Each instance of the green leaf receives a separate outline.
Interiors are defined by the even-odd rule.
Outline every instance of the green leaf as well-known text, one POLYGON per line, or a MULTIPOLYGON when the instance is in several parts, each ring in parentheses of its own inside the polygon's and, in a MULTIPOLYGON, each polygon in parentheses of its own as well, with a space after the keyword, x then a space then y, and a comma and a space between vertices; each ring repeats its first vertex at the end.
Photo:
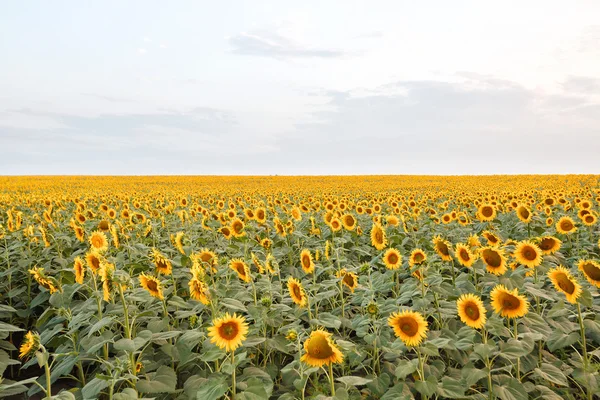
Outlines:
POLYGON ((23 331, 25 330, 18 327, 7 323, 1 322, 0 323, 0 332, 12 332, 23 331))
POLYGON ((217 400, 224 396, 229 389, 229 384, 223 379, 205 379, 199 383, 199 389, 196 394, 196 400, 217 400))
POLYGON ((403 379, 417 370, 417 360, 400 360, 395 370, 395 376, 400 379, 403 379))
POLYGON ((355 376, 343 376, 345 377, 340 377, 336 379, 338 381, 347 385, 352 386, 360 386, 365 385, 370 382, 374 379, 369 379, 361 377, 355 376))
POLYGON ((137 400, 138 398, 138 393, 132 388, 126 388, 121 392, 117 394, 114 395, 114 400, 137 400))
POLYGON ((328 328, 338 329, 341 325, 341 320, 337 317, 330 313, 324 312, 319 314, 319 318, 316 318, 311 321, 313 324, 322 326, 328 328))
POLYGON ((243 303, 236 299, 230 298, 227 298, 220 300, 219 304, 231 310, 247 312, 247 308, 245 307, 243 303))
POLYGON ((133 340, 123 338, 114 343, 114 347, 116 350, 123 351, 131 352, 135 351, 135 344, 133 340))
POLYGON ((449 377, 443 377, 441 384, 438 388, 438 394, 443 398, 463 398, 465 395, 465 386, 463 382, 453 379, 449 377))
POLYGON ((429 375, 425 381, 420 380, 415 382, 415 388, 418 392, 424 396, 429 397, 435 393, 437 389, 438 383, 436 379, 433 375, 429 375))
POLYGON ((497 385, 493 386, 493 394, 497 396, 500 400, 527 400, 528 396, 526 390, 520 382, 514 378, 506 378, 508 379, 503 379, 504 383, 503 385, 497 385))
POLYGON ((111 324, 115 318, 116 317, 104 317, 93 325, 90 329, 90 330, 87 336, 89 337, 96 332, 105 327, 111 324))
POLYGON ((95 399, 99 398, 98 394, 104 389, 109 386, 109 381, 97 378, 94 378, 86 384, 82 389, 82 395, 84 399, 95 399))
POLYGON ((551 364, 546 363, 542 363, 540 368, 535 368, 534 373, 541 378, 560 386, 568 386, 568 382, 566 377, 562 371, 558 368, 551 364))
POLYGON ((177 380, 177 376, 175 372, 172 368, 166 366, 162 366, 154 373, 148 374, 147 380, 139 380, 136 385, 137 391, 144 393, 164 393, 176 391, 177 380))

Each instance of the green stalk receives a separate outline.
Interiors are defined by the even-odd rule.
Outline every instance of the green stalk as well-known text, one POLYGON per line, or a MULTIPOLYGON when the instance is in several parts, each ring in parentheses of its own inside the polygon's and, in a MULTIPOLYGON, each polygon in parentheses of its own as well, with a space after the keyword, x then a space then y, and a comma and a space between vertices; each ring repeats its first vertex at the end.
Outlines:
POLYGON ((51 377, 50 368, 48 364, 48 360, 44 365, 45 369, 46 385, 46 391, 47 397, 45 397, 49 400, 52 398, 51 389, 51 377))
POLYGON ((333 373, 332 364, 333 364, 330 360, 329 365, 329 375, 331 387, 331 395, 334 396, 335 396, 334 378, 333 373))
POLYGON ((232 372, 232 395, 231 399, 234 400, 235 400, 236 390, 236 370, 234 360, 234 351, 232 351, 231 356, 231 363, 233 371, 232 372))
MULTIPOLYGON (((577 307, 581 338, 582 338, 582 353, 584 372, 588 373, 587 372, 588 368, 588 359, 586 342, 585 333, 585 327, 583 323, 583 319, 581 311, 581 307, 579 302, 577 302, 577 307)), ((588 385, 587 392, 587 398, 590 400, 592 399, 592 393, 588 385)))

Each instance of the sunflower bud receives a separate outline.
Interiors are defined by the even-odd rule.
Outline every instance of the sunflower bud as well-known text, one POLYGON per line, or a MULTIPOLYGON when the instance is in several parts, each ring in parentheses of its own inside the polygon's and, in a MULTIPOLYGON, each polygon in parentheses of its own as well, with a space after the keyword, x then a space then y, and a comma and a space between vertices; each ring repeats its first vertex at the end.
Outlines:
POLYGON ((290 341, 291 342, 295 342, 297 339, 297 334, 296 330, 293 330, 293 329, 287 332, 286 339, 290 341))

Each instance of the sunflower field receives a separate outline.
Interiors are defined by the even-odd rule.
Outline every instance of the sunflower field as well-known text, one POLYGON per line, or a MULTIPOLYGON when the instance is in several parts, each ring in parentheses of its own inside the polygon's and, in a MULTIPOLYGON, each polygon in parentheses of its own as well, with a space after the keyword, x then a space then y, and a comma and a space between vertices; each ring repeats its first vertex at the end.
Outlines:
POLYGON ((600 177, 587 175, 519 176, 474 177, 394 176, 287 177, 0 177, 0 397, 18 399, 282 399, 600 399, 600 177))

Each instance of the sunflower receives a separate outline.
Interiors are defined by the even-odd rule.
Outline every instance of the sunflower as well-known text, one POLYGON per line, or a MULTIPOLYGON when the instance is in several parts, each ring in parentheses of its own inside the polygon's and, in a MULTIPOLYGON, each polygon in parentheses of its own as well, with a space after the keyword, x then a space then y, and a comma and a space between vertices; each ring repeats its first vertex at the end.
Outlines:
POLYGON ((472 252, 468 246, 462 243, 458 243, 455 247, 455 256, 459 263, 464 266, 468 268, 472 266, 476 259, 476 255, 472 252))
POLYGON ((390 248, 384 253, 383 257, 383 261, 387 269, 394 270, 400 268, 402 261, 402 257, 399 251, 394 248, 390 248))
POLYGON ((31 269, 29 269, 29 273, 32 274, 36 282, 41 286, 45 288, 52 294, 62 291, 57 281, 53 278, 47 276, 44 269, 40 267, 34 267, 31 269))
POLYGON ((503 275, 507 270, 507 261, 503 250, 493 247, 486 247, 479 250, 479 255, 483 261, 486 266, 486 270, 491 273, 498 276, 503 275))
POLYGON ((103 232, 99 231, 95 231, 90 235, 89 240, 93 250, 98 251, 96 252, 102 253, 108 249, 108 241, 106 236, 103 232))
POLYGON ((226 313, 223 317, 214 319, 213 322, 213 326, 208 328, 208 335, 211 339, 209 340, 220 348, 232 352, 242 345, 242 343, 245 339, 249 329, 245 318, 234 313, 233 315, 226 313))
POLYGON ((567 216, 564 216, 560 218, 556 224, 556 228, 558 233, 569 235, 577 230, 575 223, 571 218, 567 216))
POLYGON ((354 230, 357 222, 355 217, 351 214, 350 213, 343 215, 341 219, 343 227, 347 230, 350 231, 354 230))
POLYGON ((252 278, 250 274, 250 271, 248 266, 243 260, 239 259, 232 259, 230 262, 229 267, 233 270, 237 272, 238 276, 242 281, 247 282, 251 282, 252 278))
POLYGON ((322 329, 318 329, 311 332, 311 333, 304 343, 304 347, 305 353, 301 356, 301 361, 313 367, 320 367, 324 365, 329 365, 333 363, 343 363, 343 355, 337 346, 332 342, 330 333, 322 329))
POLYGON ((521 264, 526 266, 530 268, 534 268, 540 265, 542 261, 542 251, 537 245, 530 241, 523 241, 518 243, 515 250, 513 254, 517 261, 521 264))
POLYGON ((350 289, 353 294, 355 290, 358 286, 358 277, 355 273, 342 269, 336 275, 337 277, 342 279, 342 284, 346 286, 350 289))
POLYGON ((458 314, 462 322, 466 324, 466 325, 475 329, 480 329, 484 327, 486 322, 486 310, 480 297, 473 294, 463 294, 457 301, 457 308, 458 314))
POLYGON ((236 217, 231 222, 230 226, 231 226, 232 233, 237 239, 246 235, 246 233, 244 230, 245 226, 244 222, 240 219, 236 217))
POLYGON ((488 230, 482 232, 482 236, 486 239, 489 245, 494 246, 499 245, 501 241, 500 237, 494 233, 488 230))
POLYGON ((581 286, 568 270, 562 266, 558 266, 548 271, 548 276, 553 284, 556 290, 566 295, 566 299, 571 303, 575 304, 578 298, 582 292, 581 286))
POLYGON ((106 262, 102 262, 98 272, 102 282, 103 296, 104 301, 110 301, 114 287, 114 282, 113 278, 115 267, 112 263, 106 262))
POLYGON ((231 228, 227 226, 223 226, 225 227, 221 227, 219 231, 223 234, 226 239, 230 239, 233 235, 231 228))
POLYGON ((140 283, 143 288, 149 292, 152 296, 162 300, 164 299, 161 283, 156 277, 148 275, 142 273, 139 277, 140 283))
POLYGON ((252 252, 251 255, 252 263, 260 274, 264 274, 265 273, 265 269, 260 262, 259 258, 252 252))
POLYGON ((287 282, 288 291, 294 303, 301 307, 307 306, 307 297, 303 287, 300 281, 292 277, 290 277, 287 282))
POLYGON ((400 222, 399 218, 397 216, 393 215, 389 215, 385 218, 387 225, 394 226, 398 226, 400 222))
POLYGON ((582 271, 589 283, 595 286, 600 288, 600 263, 592 260, 580 260, 578 264, 579 270, 582 271))
POLYGON ((100 267, 102 260, 100 255, 96 252, 92 250, 91 250, 85 255, 86 262, 88 266, 94 274, 97 273, 100 267))
POLYGON ((85 273, 85 269, 83 260, 79 257, 76 257, 74 261, 74 265, 75 279, 77 283, 82 284, 84 279, 85 273))
POLYGON ((441 238, 440 236, 435 236, 432 241, 435 252, 440 256, 443 261, 451 261, 452 259, 451 253, 452 249, 452 246, 450 242, 441 238))
POLYGON ((22 359, 26 357, 30 357, 34 355, 40 348, 41 342, 39 334, 31 331, 28 331, 25 335, 22 343, 19 350, 20 352, 18 357, 22 359))
POLYGON ((380 224, 374 223, 371 230, 371 244, 378 250, 382 250, 387 246, 387 241, 385 232, 380 224))
POLYGON ((263 248, 268 249, 272 246, 273 243, 271 239, 267 238, 263 238, 260 242, 260 244, 263 248))
POLYGON ((523 295, 519 295, 517 288, 511 291, 507 289, 504 285, 496 285, 490 294, 491 304, 495 312, 503 317, 512 318, 522 317, 527 314, 529 305, 527 300, 523 295))
POLYGON ((178 232, 177 232, 174 238, 174 244, 176 248, 181 254, 185 255, 185 251, 183 246, 184 232, 180 232, 182 231, 178 232))
POLYGON ((203 304, 206 305, 210 304, 210 294, 208 286, 202 281, 196 277, 193 277, 188 284, 191 298, 199 301, 203 304))
POLYGON ((118 249, 120 245, 119 238, 116 226, 115 225, 111 225, 110 230, 111 235, 114 247, 118 249))
POLYGON ((313 261, 312 256, 309 250, 307 249, 303 249, 300 255, 301 266, 304 272, 308 274, 313 273, 315 268, 315 265, 313 261))
POLYGON ((216 267, 218 260, 216 253, 206 248, 203 248, 195 256, 198 261, 206 266, 211 267, 213 272, 217 272, 216 271, 215 265, 216 267))
POLYGON ((476 234, 471 234, 467 240, 467 245, 472 248, 479 247, 481 246, 481 243, 479 239, 476 234))
POLYGON ((597 219, 596 215, 590 213, 584 216, 583 215, 582 222, 587 226, 592 226, 596 224, 597 220, 597 219))
POLYGON ((542 254, 546 255, 553 254, 560 249, 562 242, 558 239, 552 236, 546 236, 539 239, 538 245, 542 252, 542 254))
POLYGON ((153 248, 151 253, 151 257, 156 269, 159 274, 168 275, 172 274, 172 265, 171 261, 166 258, 157 248, 153 248))
POLYGON ((78 241, 83 243, 85 240, 85 231, 82 227, 78 226, 75 226, 74 229, 75 235, 78 241))
POLYGON ((419 265, 426 261, 427 260, 427 256, 423 250, 419 248, 415 248, 411 253, 409 257, 409 265, 412 269, 415 265, 419 265))
MULTIPOLYGON (((326 239, 324 251, 324 255, 327 260, 330 260, 331 250, 331 244, 328 239, 327 241, 326 239)), ((600 246, 600 241, 599 243, 599 248, 600 246)))
POLYGON ((452 218, 451 214, 447 213, 443 215, 441 220, 443 224, 447 224, 451 222, 452 222, 452 218))
POLYGON ((254 213, 256 221, 260 224, 264 224, 266 221, 266 211, 264 208, 260 207, 256 209, 254 213))
POLYGON ((521 222, 525 223, 529 223, 532 219, 533 214, 532 213, 528 207, 524 205, 520 205, 516 208, 516 212, 517 216, 521 222))
POLYGON ((493 205, 489 204, 482 204, 478 209, 477 213, 478 219, 479 219, 484 222, 492 221, 495 219, 496 215, 496 210, 493 205))
POLYGON ((335 232, 339 231, 342 227, 342 223, 339 218, 333 218, 330 223, 329 225, 332 231, 335 232))
POLYGON ((388 324, 393 328, 395 335, 399 338, 408 346, 418 346, 426 337, 426 333, 428 329, 428 325, 427 322, 419 312, 405 310, 400 312, 394 313, 388 318, 388 324))

